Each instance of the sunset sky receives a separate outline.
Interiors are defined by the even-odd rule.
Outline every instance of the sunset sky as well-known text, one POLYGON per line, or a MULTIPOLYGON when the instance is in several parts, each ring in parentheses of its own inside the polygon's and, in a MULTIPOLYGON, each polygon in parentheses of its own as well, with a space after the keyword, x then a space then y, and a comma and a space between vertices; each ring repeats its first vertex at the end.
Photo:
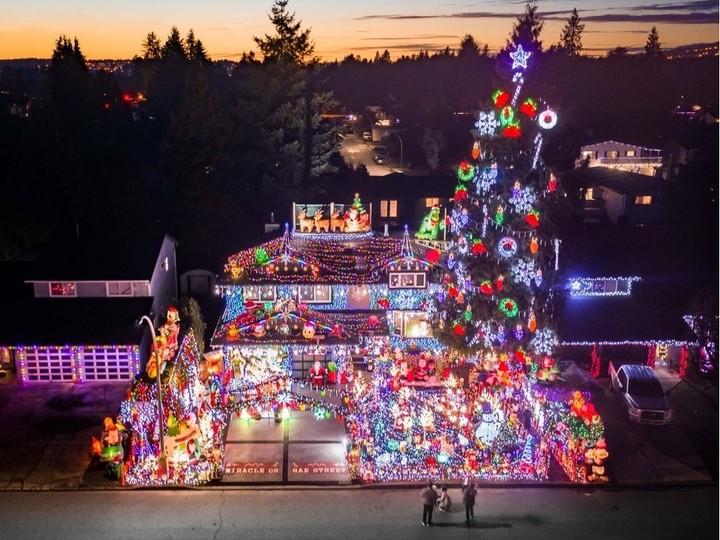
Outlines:
MULTIPOLYGON (((213 60, 238 59, 243 52, 258 51, 252 37, 274 33, 268 17, 273 0, 0 0, 0 59, 49 58, 58 36, 77 37, 87 59, 128 59, 141 54, 141 42, 152 30, 163 42, 174 25, 184 37, 191 28, 213 60)), ((524 12, 526 0, 492 0, 449 2, 433 0, 289 0, 288 11, 294 12, 303 29, 310 29, 317 56, 326 61, 341 60, 350 53, 370 59, 387 49, 392 59, 426 50, 432 53, 448 47, 457 49, 464 34, 471 34, 480 45, 487 43, 493 53, 506 44, 516 18, 524 12)), ((584 54, 601 55, 618 46, 627 47, 631 52, 643 46, 652 27, 657 26, 662 48, 718 41, 718 1, 713 0, 663 2, 659 0, 608 0, 601 2, 586 0, 538 0, 538 13, 545 24, 541 37, 545 49, 558 42, 561 30, 573 8, 577 8, 585 29, 582 36, 584 54)))

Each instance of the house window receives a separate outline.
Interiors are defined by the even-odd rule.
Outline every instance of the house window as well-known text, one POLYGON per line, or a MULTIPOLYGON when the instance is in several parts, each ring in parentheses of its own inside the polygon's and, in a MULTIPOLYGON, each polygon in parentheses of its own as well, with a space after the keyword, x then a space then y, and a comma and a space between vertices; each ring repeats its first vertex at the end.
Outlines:
POLYGON ((616 159, 618 156, 618 151, 616 150, 608 150, 610 151, 605 151, 605 157, 607 158, 616 159))
POLYGON ((76 287, 76 283, 72 282, 50 282, 50 297, 73 297, 77 296, 76 287))
POLYGON ((385 218, 392 218, 397 217, 397 200, 380 200, 380 217, 385 218))
POLYGON ((164 271, 168 271, 169 269, 169 260, 166 256, 163 260, 162 265, 162 267, 164 271))
POLYGON ((636 205, 651 205, 652 203, 652 196, 648 195, 643 195, 639 196, 636 196, 634 201, 636 205))
POLYGON ((249 285, 243 287, 243 300, 251 300, 263 302, 268 301, 275 301, 276 297, 275 286, 269 286, 249 285))
POLYGON ((426 276, 424 272, 391 272, 389 275, 389 289, 406 288, 426 288, 426 276))
POLYGON ((438 206, 440 205, 439 198, 426 198, 425 200, 425 204, 426 208, 430 208, 437 205, 438 206))
POLYGON ((109 282, 106 284, 107 296, 133 296, 133 288, 131 282, 109 282))
POLYGON ((584 199, 590 201, 594 200, 594 191, 592 187, 590 187, 586 189, 584 199))
POLYGON ((370 294, 370 288, 364 284, 362 285, 352 285, 348 286, 348 298, 347 307, 350 309, 370 309, 370 303, 371 299, 370 294))
POLYGON ((626 153, 626 157, 635 157, 636 153, 635 150, 627 150, 626 153))
POLYGON ((332 303, 332 287, 329 285, 300 285, 298 288, 298 301, 308 303, 332 303))
POLYGON ((392 333, 394 335, 406 338, 432 338, 433 336, 430 326, 427 313, 420 311, 394 311, 392 316, 393 326, 392 333))

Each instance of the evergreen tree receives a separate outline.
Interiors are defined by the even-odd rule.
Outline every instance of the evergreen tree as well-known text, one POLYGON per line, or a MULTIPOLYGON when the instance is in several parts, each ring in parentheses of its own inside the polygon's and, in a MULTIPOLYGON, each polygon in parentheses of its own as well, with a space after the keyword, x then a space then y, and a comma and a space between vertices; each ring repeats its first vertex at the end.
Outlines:
POLYGON ((190 29, 185 41, 188 59, 192 62, 199 63, 201 64, 210 62, 207 52, 201 40, 195 38, 194 31, 190 29))
POLYGON ((159 60, 162 55, 162 50, 160 41, 154 32, 149 32, 145 38, 142 44, 143 58, 146 60, 159 60))
POLYGON ((609 51, 608 50, 607 57, 609 58, 625 57, 628 53, 628 49, 624 47, 619 46, 609 51))
POLYGON ((514 50, 521 45, 526 52, 530 52, 536 55, 542 52, 543 49, 540 35, 545 23, 539 19, 536 2, 533 0, 526 3, 524 15, 518 17, 514 25, 510 39, 506 42, 506 46, 502 56, 499 60, 504 63, 510 50, 514 50))
POLYGON ((480 56, 480 49, 474 38, 471 34, 466 34, 461 40, 459 49, 458 53, 458 57, 462 59, 467 58, 476 58, 480 56))
POLYGON ((262 133, 260 142, 262 155, 269 165, 263 168, 263 184, 267 198, 284 205, 301 195, 306 197, 319 187, 318 182, 323 176, 337 170, 331 161, 338 151, 336 134, 337 128, 322 120, 322 115, 338 106, 331 92, 320 92, 323 81, 309 30, 301 30, 301 22, 295 22, 295 14, 287 11, 288 0, 276 0, 272 8, 270 19, 277 33, 254 38, 263 56, 263 69, 252 74, 252 81, 248 86, 241 82, 242 91, 252 93, 239 98, 246 103, 251 99, 257 100, 252 108, 262 105, 266 108, 256 120, 262 133))
POLYGON ((304 66, 315 64, 320 60, 314 55, 314 43, 310 37, 311 29, 301 30, 301 21, 295 21, 295 14, 287 11, 288 0, 275 0, 269 18, 275 29, 275 35, 265 34, 264 38, 257 37, 253 38, 260 50, 266 63, 270 63, 279 61, 304 66))
POLYGON ((659 35, 655 26, 653 26, 649 34, 644 48, 646 56, 652 58, 657 58, 662 57, 662 53, 661 44, 659 40, 659 35))
POLYGON ((535 99, 520 97, 526 58, 518 55, 519 49, 510 53, 515 89, 496 90, 487 109, 478 113, 473 145, 473 162, 465 161, 460 164, 450 220, 451 244, 444 263, 448 269, 441 292, 436 300, 433 322, 435 335, 452 350, 484 360, 509 359, 533 366, 552 353, 557 341, 553 328, 551 294, 557 263, 553 227, 548 216, 557 183, 540 158, 543 133, 555 126, 555 113, 535 99))
POLYGON ((581 35, 584 30, 585 25, 580 23, 580 18, 575 7, 570 17, 567 21, 561 32, 559 47, 560 51, 569 56, 579 56, 582 49, 581 35))
POLYGON ((187 60, 188 57, 185 42, 181 36, 177 27, 173 26, 170 33, 161 50, 161 55, 164 60, 174 59, 187 60))

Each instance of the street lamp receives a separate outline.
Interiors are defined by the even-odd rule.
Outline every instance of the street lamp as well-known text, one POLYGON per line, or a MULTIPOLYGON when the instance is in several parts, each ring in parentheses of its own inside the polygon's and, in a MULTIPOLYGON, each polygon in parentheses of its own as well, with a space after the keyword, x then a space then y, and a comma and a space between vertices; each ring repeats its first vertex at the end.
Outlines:
POLYGON ((164 421, 162 398, 161 373, 161 364, 160 351, 158 350, 155 329, 152 321, 148 316, 144 315, 140 318, 140 323, 146 321, 150 329, 152 340, 152 355, 154 355, 156 364, 156 378, 158 403, 159 441, 160 452, 158 458, 158 472, 165 472, 167 469, 167 459, 165 454, 164 437, 164 431, 163 427, 164 421))
POLYGON ((399 135, 399 134, 393 131, 390 132, 394 135, 397 136, 400 142, 400 171, 402 171, 403 167, 403 143, 402 139, 399 135))

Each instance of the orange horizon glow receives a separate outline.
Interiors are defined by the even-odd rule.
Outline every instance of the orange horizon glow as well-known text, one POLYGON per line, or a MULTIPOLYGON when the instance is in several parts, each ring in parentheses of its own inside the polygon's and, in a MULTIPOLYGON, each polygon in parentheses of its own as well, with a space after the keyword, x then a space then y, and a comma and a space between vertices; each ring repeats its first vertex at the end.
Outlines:
MULTIPOLYGON (((207 1, 199 5, 189 0, 174 2, 159 0, 141 3, 137 0, 126 0, 124 5, 106 5, 84 0, 76 0, 70 8, 49 0, 4 0, 0 12, 0 59, 49 58, 60 35, 78 39, 82 51, 89 60, 128 59, 142 55, 141 44, 147 34, 153 31, 163 42, 174 25, 184 38, 191 28, 214 60, 239 59, 243 53, 258 52, 252 37, 275 33, 268 18, 273 2, 268 0, 240 6, 220 0, 207 1)), ((446 48, 457 49, 463 36, 470 33, 481 47, 487 43, 492 54, 505 46, 517 17, 524 13, 524 6, 519 4, 498 7, 498 3, 478 2, 474 13, 465 6, 438 5, 427 0, 384 2, 368 0, 362 4, 345 5, 327 0, 289 0, 288 9, 301 24, 301 30, 309 29, 315 45, 315 53, 323 61, 341 60, 350 54, 370 60, 387 49, 393 60, 427 51, 432 54, 446 48)), ((617 47, 625 47, 631 52, 642 50, 651 27, 657 27, 662 47, 669 48, 696 43, 714 43, 718 41, 717 3, 705 17, 690 23, 678 16, 676 21, 660 12, 655 23, 652 15, 636 16, 632 1, 624 2, 628 16, 618 16, 618 7, 597 10, 589 1, 581 0, 576 3, 585 29, 582 35, 583 55, 600 56, 617 47)), ((538 16, 545 23, 540 37, 545 49, 558 42, 561 30, 572 10, 565 2, 538 2, 538 16)))

